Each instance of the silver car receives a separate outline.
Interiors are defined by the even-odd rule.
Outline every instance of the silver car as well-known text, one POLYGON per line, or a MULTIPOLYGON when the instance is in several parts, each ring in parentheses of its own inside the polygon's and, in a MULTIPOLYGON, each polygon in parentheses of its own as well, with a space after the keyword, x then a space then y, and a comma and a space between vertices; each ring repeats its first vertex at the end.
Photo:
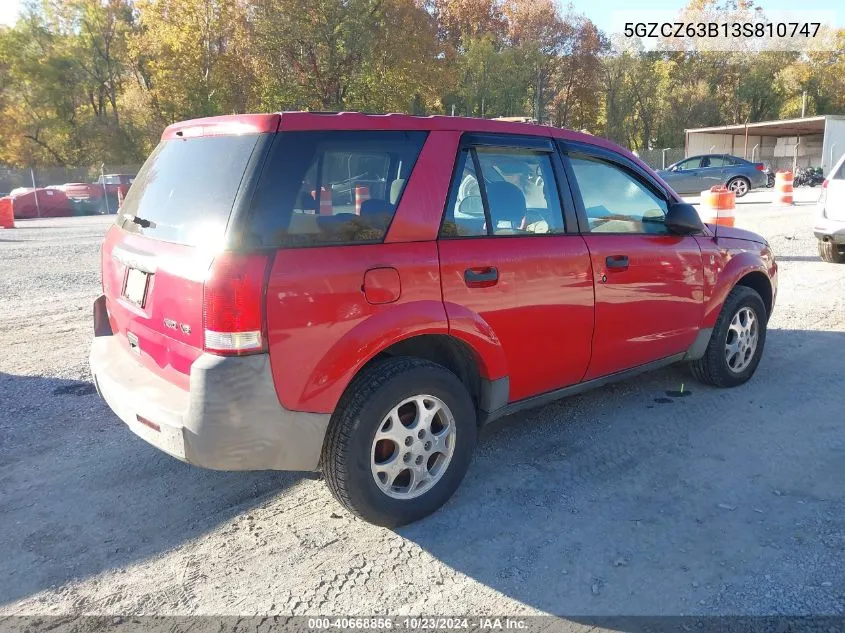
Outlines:
POLYGON ((750 189, 767 186, 768 179, 766 166, 762 163, 753 163, 742 158, 726 154, 706 154, 687 158, 657 172, 677 193, 686 194, 698 193, 714 186, 725 186, 736 193, 737 198, 744 196, 750 189))

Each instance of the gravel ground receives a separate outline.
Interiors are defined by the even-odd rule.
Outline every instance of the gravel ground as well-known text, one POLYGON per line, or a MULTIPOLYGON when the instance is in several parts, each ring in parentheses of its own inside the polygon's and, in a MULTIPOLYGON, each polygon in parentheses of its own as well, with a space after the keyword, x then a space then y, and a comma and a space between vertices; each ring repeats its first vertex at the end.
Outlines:
POLYGON ((822 263, 817 257, 808 204, 781 210, 751 203, 738 205, 738 224, 768 236, 781 264, 780 290, 764 357, 754 380, 734 390, 716 390, 694 383, 684 367, 675 367, 512 417, 483 431, 470 473, 454 498, 435 516, 394 532, 351 519, 333 500, 318 477, 291 473, 220 473, 189 467, 151 448, 126 429, 93 392, 86 360, 91 337, 91 303, 99 291, 98 245, 110 219, 86 218, 24 222, 0 236, 0 614, 532 614, 622 615, 699 614, 845 614, 845 428, 842 423, 842 378, 845 368, 845 267, 822 263), (666 397, 684 382, 691 397, 666 397))

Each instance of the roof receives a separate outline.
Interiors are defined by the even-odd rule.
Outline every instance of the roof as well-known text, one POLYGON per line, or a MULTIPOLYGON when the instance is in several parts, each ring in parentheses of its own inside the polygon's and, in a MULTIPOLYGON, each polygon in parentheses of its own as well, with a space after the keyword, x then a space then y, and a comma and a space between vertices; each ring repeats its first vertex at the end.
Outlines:
POLYGON ((833 115, 820 115, 818 116, 758 122, 753 123, 686 129, 685 133, 744 133, 747 127, 748 133, 757 136, 794 136, 802 134, 820 134, 824 132, 826 119, 845 119, 845 116, 833 115))
POLYGON ((611 142, 588 134, 542 125, 500 120, 438 115, 420 116, 393 113, 389 114, 366 114, 355 112, 282 112, 270 114, 247 114, 209 117, 178 122, 167 127, 162 134, 162 140, 205 136, 314 130, 375 130, 432 131, 439 130, 469 132, 518 134, 565 139, 603 146, 618 151, 629 152, 611 142))
POLYGON ((185 121, 170 125, 163 131, 162 140, 203 136, 217 136, 298 131, 332 130, 439 131, 524 135, 572 141, 607 149, 622 155, 648 171, 652 171, 643 161, 628 150, 608 140, 586 133, 536 124, 467 117, 456 117, 440 115, 420 116, 393 113, 389 114, 366 114, 355 112, 281 112, 269 114, 246 114, 210 117, 185 121))

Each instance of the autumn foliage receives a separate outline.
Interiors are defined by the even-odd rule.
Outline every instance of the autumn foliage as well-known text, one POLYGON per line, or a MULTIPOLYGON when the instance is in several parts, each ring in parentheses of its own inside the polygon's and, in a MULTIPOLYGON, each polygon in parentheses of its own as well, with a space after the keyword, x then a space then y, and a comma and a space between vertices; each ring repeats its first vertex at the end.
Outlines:
MULTIPOLYGON (((14 28, 0 27, 0 166, 82 165, 139 162, 151 150, 163 127, 175 120, 226 113, 309 109, 454 114, 476 116, 527 116, 552 125, 589 130, 635 149, 682 146, 683 128, 800 115, 802 93, 808 93, 807 114, 845 112, 845 60, 841 51, 808 54, 668 53, 620 52, 586 16, 573 13, 552 0, 126 0, 47 0, 29 5, 14 28)), ((713 0, 695 0, 696 6, 716 6, 713 0)))

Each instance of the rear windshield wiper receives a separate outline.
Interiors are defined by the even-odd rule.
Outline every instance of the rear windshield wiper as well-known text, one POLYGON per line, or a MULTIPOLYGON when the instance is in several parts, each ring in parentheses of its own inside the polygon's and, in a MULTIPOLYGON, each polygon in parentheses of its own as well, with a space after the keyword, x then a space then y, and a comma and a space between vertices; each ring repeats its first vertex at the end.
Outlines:
POLYGON ((155 223, 149 220, 136 216, 132 216, 132 222, 142 227, 143 228, 147 228, 154 227, 155 223))

